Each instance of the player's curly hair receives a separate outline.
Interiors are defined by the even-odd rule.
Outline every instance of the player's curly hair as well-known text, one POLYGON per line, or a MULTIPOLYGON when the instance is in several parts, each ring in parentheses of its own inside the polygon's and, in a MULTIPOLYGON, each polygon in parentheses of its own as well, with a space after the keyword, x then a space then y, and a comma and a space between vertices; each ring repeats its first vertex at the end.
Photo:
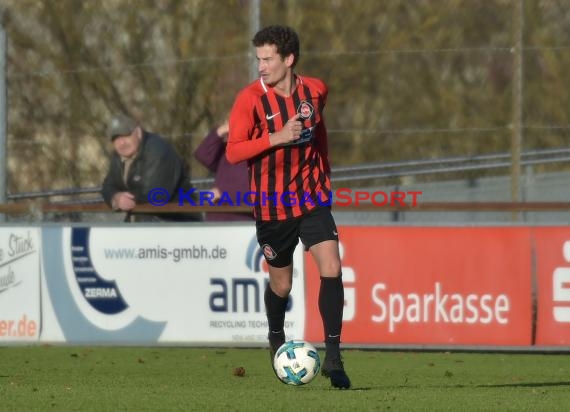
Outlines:
POLYGON ((272 25, 264 28, 257 32, 251 41, 255 47, 260 47, 264 45, 276 45, 278 54, 283 58, 292 54, 294 55, 294 60, 292 67, 296 65, 300 56, 300 48, 298 35, 291 27, 278 25, 272 25))

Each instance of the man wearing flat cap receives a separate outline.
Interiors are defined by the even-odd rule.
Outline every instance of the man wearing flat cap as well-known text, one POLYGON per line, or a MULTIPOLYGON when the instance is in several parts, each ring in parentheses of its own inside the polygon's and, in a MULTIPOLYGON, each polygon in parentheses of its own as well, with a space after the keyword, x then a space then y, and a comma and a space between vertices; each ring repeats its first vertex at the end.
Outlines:
POLYGON ((162 189, 160 196, 168 196, 169 201, 178 203, 178 197, 179 189, 186 191, 190 189, 190 178, 186 164, 171 144, 158 135, 145 130, 133 119, 123 114, 118 114, 111 118, 108 127, 108 135, 111 140, 114 150, 111 156, 108 172, 103 182, 102 193, 104 200, 113 210, 126 212, 125 221, 149 222, 154 221, 192 221, 200 220, 200 214, 178 213, 161 213, 157 205, 157 213, 132 213, 136 205, 149 203, 149 193, 157 193, 156 189, 162 189))

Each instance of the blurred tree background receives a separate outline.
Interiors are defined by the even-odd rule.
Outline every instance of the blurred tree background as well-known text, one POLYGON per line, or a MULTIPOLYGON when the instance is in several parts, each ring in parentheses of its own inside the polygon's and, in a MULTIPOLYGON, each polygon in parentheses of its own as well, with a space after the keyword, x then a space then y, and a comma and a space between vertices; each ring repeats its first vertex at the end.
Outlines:
MULTIPOLYGON (((190 163, 195 177, 206 176, 206 171, 193 161, 193 151, 205 133, 227 115, 237 91, 247 84, 253 53, 249 24, 250 0, 2 0, 3 24, 7 36, 8 134, 8 188, 10 193, 98 186, 105 174, 110 146, 105 134, 107 120, 115 112, 124 111, 139 119, 146 128, 169 138, 190 163)), ((510 151, 513 132, 514 49, 516 45, 517 0, 363 0, 356 2, 348 0, 260 0, 260 25, 285 24, 295 27, 301 39, 300 73, 320 77, 329 85, 330 93, 326 114, 333 167, 364 164, 502 153, 510 151)), ((570 44, 570 2, 566 0, 525 0, 523 12, 522 150, 566 148, 570 128, 570 44)), ((508 174, 508 169, 476 171, 477 175, 508 174)))

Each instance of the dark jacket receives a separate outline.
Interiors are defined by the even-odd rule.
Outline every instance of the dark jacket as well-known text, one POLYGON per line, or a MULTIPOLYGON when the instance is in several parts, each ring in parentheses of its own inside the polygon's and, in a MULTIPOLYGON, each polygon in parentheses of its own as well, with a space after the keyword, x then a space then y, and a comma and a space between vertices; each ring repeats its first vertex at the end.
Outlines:
MULTIPOLYGON (((143 131, 143 135, 138 153, 129 170, 126 185, 123 179, 124 164, 117 152, 112 153, 108 173, 102 184, 102 195, 106 203, 111 206, 113 196, 118 192, 128 191, 134 195, 136 204, 149 204, 148 195, 154 189, 161 188, 168 192, 171 203, 178 204, 178 197, 179 189, 187 190, 191 188, 189 171, 185 162, 177 153, 172 145, 156 134, 143 131)), ((176 221, 185 221, 200 220, 201 215, 194 213, 157 213, 153 214, 135 214, 135 221, 153 221, 157 220, 176 221)), ((127 213, 127 220, 132 213, 127 213)))
MULTIPOLYGON (((217 128, 214 128, 203 140, 194 153, 195 158, 206 167, 211 172, 215 174, 215 181, 214 185, 221 191, 226 193, 231 199, 233 205, 244 205, 243 197, 249 190, 247 164, 243 162, 233 165, 228 162, 225 155, 226 144, 223 140, 217 133, 217 128)), ((206 213, 206 221, 230 221, 253 220, 253 212, 249 213, 206 213)), ((229 201, 221 205, 230 206, 229 201)))

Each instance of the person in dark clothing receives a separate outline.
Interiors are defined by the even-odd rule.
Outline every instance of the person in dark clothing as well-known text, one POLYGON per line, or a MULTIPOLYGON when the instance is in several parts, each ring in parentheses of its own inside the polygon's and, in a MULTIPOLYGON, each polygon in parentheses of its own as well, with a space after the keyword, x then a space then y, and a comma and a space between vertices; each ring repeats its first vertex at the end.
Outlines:
MULTIPOLYGON (((220 201, 220 204, 229 206, 243 204, 243 196, 249 191, 249 187, 247 165, 245 162, 234 164, 229 163, 225 155, 229 127, 227 119, 226 121, 209 132, 194 153, 195 158, 211 172, 215 174, 214 186, 208 190, 214 195, 212 200, 214 203, 220 199, 223 193, 231 200, 225 202, 220 201)), ((206 213, 206 221, 253 221, 253 212, 246 213, 206 213)))
POLYGON ((201 221, 201 215, 196 213, 161 213, 157 205, 157 213, 132 213, 137 204, 148 204, 150 195, 153 204, 172 202, 178 204, 179 189, 187 191, 191 188, 189 171, 186 164, 171 144, 158 135, 145 130, 133 119, 120 113, 111 119, 108 128, 108 135, 112 142, 114 150, 111 156, 108 172, 102 184, 102 195, 104 200, 113 210, 126 212, 125 221, 137 222, 168 221, 201 221))

